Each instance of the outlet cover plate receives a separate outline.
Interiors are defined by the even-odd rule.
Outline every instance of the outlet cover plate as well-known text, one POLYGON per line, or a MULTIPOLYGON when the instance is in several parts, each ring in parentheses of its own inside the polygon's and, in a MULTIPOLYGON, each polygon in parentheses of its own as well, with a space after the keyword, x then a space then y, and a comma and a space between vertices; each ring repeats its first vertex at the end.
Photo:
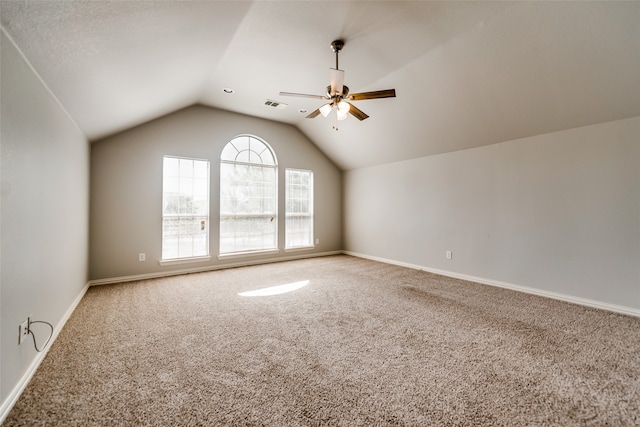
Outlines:
POLYGON ((21 345, 23 342, 27 337, 29 333, 29 319, 27 319, 19 325, 19 330, 18 345, 21 345))

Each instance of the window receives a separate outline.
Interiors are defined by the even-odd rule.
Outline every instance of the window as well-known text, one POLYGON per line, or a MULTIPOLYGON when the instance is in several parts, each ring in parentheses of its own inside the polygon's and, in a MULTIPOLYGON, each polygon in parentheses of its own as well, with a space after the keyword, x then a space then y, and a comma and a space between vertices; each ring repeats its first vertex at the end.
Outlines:
POLYGON ((205 160, 199 160, 164 156, 163 162, 163 217, 162 256, 163 260, 208 256, 209 252, 208 232, 209 214, 209 162, 205 160))
POLYGON ((220 177, 220 254, 227 254, 277 249, 277 163, 274 153, 265 142, 255 137, 245 135, 234 138, 226 145, 221 154, 220 177))
POLYGON ((285 249, 313 246, 313 172, 306 170, 287 169, 285 174, 286 196, 285 249))

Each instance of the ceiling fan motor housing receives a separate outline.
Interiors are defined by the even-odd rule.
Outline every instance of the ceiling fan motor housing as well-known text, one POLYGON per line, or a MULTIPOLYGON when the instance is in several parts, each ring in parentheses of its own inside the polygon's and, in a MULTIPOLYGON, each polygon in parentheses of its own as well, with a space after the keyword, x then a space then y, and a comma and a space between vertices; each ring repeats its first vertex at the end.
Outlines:
POLYGON ((343 99, 347 97, 349 92, 349 87, 345 85, 342 86, 342 94, 336 93, 335 94, 331 92, 331 85, 328 85, 326 89, 327 98, 332 99, 338 97, 341 99, 343 99))

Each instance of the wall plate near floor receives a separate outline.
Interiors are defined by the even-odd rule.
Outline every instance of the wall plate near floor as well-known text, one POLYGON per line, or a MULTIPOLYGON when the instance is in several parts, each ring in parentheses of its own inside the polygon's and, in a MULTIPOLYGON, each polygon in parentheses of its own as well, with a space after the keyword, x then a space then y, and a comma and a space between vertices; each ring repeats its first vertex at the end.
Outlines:
POLYGON ((446 254, 445 252, 446 259, 452 259, 452 251, 446 251, 446 254))
POLYGON ((25 341, 29 334, 30 320, 30 316, 29 318, 23 322, 19 325, 18 344, 19 345, 20 345, 25 341))

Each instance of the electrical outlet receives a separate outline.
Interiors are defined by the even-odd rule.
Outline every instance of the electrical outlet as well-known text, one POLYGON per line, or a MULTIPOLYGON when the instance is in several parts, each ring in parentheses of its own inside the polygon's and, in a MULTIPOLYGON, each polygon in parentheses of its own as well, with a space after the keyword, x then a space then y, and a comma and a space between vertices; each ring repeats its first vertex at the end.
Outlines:
POLYGON ((446 251, 446 259, 452 259, 452 251, 446 251))
POLYGON ((144 262, 146 260, 146 256, 145 253, 139 253, 139 260, 140 262, 144 262))
POLYGON ((315 239, 315 244, 318 245, 320 244, 320 239, 318 238, 315 239))
POLYGON ((28 319, 26 320, 19 325, 18 345, 21 345, 24 340, 28 337, 29 333, 30 322, 30 318, 26 318, 28 319))

